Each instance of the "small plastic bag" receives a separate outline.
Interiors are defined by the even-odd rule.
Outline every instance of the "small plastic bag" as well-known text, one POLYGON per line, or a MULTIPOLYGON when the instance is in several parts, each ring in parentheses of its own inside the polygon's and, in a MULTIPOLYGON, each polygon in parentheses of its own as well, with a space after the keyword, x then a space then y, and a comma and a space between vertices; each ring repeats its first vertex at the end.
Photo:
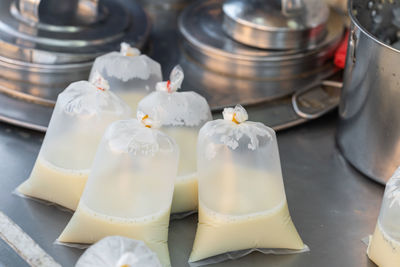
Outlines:
POLYGON ((96 78, 93 83, 86 81, 80 81, 71 84, 59 95, 39 154, 29 178, 17 188, 17 192, 24 195, 52 202, 72 210, 76 209, 83 190, 98 146, 107 126, 114 121, 131 117, 131 109, 120 98, 110 91, 107 81, 97 74, 96 78))
POLYGON ((141 241, 119 236, 110 236, 102 239, 87 249, 84 254, 80 257, 75 266, 76 267, 122 267, 126 266, 143 267, 160 267, 162 266, 155 253, 152 251, 141 241))
POLYGON ((91 244, 109 235, 118 235, 144 241, 149 248, 156 252, 163 266, 170 266, 168 247, 167 243, 169 220, 174 184, 178 165, 179 149, 174 140, 155 128, 158 123, 147 116, 138 112, 138 120, 134 119, 118 121, 109 126, 99 146, 87 184, 77 209, 70 221, 58 239, 58 242, 91 244))
POLYGON ((216 120, 206 123, 200 130, 197 149, 198 153, 199 209, 199 221, 192 251, 189 262, 196 262, 195 266, 203 265, 215 262, 214 258, 210 261, 199 261, 217 255, 217 262, 233 258, 231 251, 240 251, 239 255, 246 255, 246 251, 252 251, 256 249, 261 252, 282 254, 309 251, 303 243, 290 217, 286 199, 275 132, 270 128, 261 123, 246 121, 248 117, 246 110, 239 105, 234 108, 226 108, 223 113, 224 120, 216 120))
POLYGON ((98 72, 109 81, 111 89, 129 105, 135 113, 138 106, 137 105, 142 98, 154 90, 155 87, 158 82, 162 81, 161 65, 145 55, 141 55, 139 50, 130 46, 126 43, 121 43, 121 48, 120 52, 113 52, 97 57, 93 65, 89 79, 90 82, 95 73, 98 72))
POLYGON ((386 267, 396 267, 400 266, 400 169, 399 167, 387 183, 379 216, 374 233, 370 240, 367 252, 369 258, 379 266, 386 267))
POLYGON ((138 110, 146 114, 159 117, 160 121, 162 125, 160 129, 175 139, 180 149, 180 156, 178 174, 175 184, 175 188, 172 209, 172 213, 179 213, 197 210, 198 199, 197 188, 197 159, 196 150, 198 133, 201 127, 208 121, 212 120, 210 108, 205 98, 194 92, 176 92, 181 86, 184 77, 184 73, 180 66, 176 66, 171 73, 169 81, 158 83, 156 87, 156 91, 147 96, 139 103, 138 110))

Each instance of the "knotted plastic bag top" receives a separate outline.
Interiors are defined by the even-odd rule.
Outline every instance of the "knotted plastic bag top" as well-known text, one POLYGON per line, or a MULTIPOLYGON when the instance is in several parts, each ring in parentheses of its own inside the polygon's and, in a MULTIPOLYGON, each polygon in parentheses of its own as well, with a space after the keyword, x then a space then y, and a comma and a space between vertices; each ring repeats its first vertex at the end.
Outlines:
POLYGON ((91 117, 89 116, 111 113, 118 115, 122 115, 131 112, 130 108, 117 96, 111 91, 108 83, 100 74, 96 72, 92 81, 93 82, 83 81, 75 82, 68 86, 58 97, 57 104, 62 106, 64 112, 72 116, 91 117))
POLYGON ((270 128, 261 123, 248 121, 248 115, 246 110, 240 105, 238 105, 234 108, 225 108, 223 112, 223 119, 213 121, 208 123, 206 129, 203 129, 205 136, 212 138, 216 144, 223 144, 233 150, 234 150, 240 147, 241 149, 246 148, 250 150, 254 150, 258 149, 260 145, 263 145, 272 140, 275 135, 274 131, 270 128))
POLYGON ((182 68, 178 65, 172 70, 169 81, 157 83, 155 92, 153 92, 140 101, 138 106, 138 110, 150 115, 158 117, 163 127, 164 126, 184 126, 193 127, 198 126, 211 119, 211 114, 209 106, 205 98, 194 92, 178 92, 184 79, 184 74, 182 68))
POLYGON ((97 71, 108 78, 115 78, 125 82, 135 78, 146 80, 150 79, 150 76, 155 76, 158 80, 162 80, 161 68, 159 63, 145 55, 142 55, 140 51, 126 43, 121 43, 121 50, 118 52, 114 51, 96 58, 92 70, 89 81, 96 71, 97 71))
POLYGON ((137 114, 137 120, 131 120, 119 121, 110 126, 104 137, 104 142, 107 142, 109 147, 113 153, 129 153, 135 156, 147 156, 151 157, 156 156, 157 153, 173 153, 175 143, 165 134, 158 130, 160 123, 156 118, 150 118, 150 116, 139 111, 137 114))

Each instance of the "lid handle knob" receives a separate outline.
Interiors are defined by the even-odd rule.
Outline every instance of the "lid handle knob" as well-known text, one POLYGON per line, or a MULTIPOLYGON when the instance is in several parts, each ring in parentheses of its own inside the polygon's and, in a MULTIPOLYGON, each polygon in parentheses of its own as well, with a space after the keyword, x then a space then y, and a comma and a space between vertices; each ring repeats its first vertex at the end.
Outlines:
POLYGON ((302 12, 304 5, 303 1, 301 0, 281 0, 281 3, 282 13, 287 16, 296 15, 301 12, 302 12))

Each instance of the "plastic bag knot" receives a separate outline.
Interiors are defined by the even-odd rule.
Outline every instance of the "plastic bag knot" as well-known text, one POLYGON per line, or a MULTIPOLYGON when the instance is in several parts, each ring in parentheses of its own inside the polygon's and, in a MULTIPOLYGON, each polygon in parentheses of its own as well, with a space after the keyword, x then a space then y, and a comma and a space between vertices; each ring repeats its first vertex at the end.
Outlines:
POLYGON ((240 105, 236 105, 235 108, 225 108, 223 112, 223 116, 224 120, 228 120, 238 124, 242 123, 248 120, 248 115, 246 110, 240 105))
POLYGON ((124 56, 131 56, 129 57, 139 56, 141 53, 139 49, 132 47, 127 43, 126 42, 122 42, 121 45, 120 53, 124 56))
POLYGON ((96 71, 93 76, 93 77, 90 82, 99 90, 104 91, 109 90, 110 87, 108 81, 102 77, 100 73, 97 71, 96 71))
POLYGON ((143 113, 142 111, 138 111, 137 114, 137 118, 145 127, 150 128, 159 128, 161 124, 157 119, 151 118, 150 118, 148 114, 143 113))
POLYGON ((178 65, 176 66, 175 66, 170 75, 170 79, 167 81, 162 82, 158 82, 156 85, 156 90, 158 91, 162 91, 170 93, 176 92, 179 88, 180 90, 184 77, 184 73, 182 68, 178 65))

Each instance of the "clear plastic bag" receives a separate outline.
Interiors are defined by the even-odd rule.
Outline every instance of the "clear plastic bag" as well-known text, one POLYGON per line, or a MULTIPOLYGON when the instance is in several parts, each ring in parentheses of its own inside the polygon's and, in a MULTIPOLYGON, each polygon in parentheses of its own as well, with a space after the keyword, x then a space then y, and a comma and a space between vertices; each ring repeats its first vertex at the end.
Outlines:
POLYGON ((88 181, 77 209, 70 221, 58 239, 59 242, 91 244, 109 235, 118 235, 144 241, 149 248, 156 252, 163 266, 169 266, 169 255, 167 242, 170 213, 174 184, 178 166, 179 150, 174 140, 155 128, 157 121, 152 120, 146 115, 138 113, 139 120, 133 119, 114 122, 107 130, 99 146, 88 181))
POLYGON ((111 52, 96 58, 90 74, 89 81, 93 78, 95 73, 98 72, 109 81, 111 89, 119 96, 136 112, 137 105, 142 98, 154 90, 157 83, 162 81, 161 65, 145 55, 141 55, 139 50, 130 46, 126 43, 121 43, 121 48, 120 52, 111 52))
POLYGON ((400 266, 400 169, 399 167, 387 183, 380 212, 375 231, 370 240, 367 253, 369 258, 379 266, 388 267, 396 267, 400 266))
POLYGON ((17 191, 24 195, 52 202, 72 210, 76 209, 78 203, 84 187, 98 146, 107 126, 114 121, 131 117, 131 109, 117 96, 109 90, 108 83, 98 74, 93 83, 82 81, 72 83, 59 95, 40 151, 29 179, 18 187, 17 191))
POLYGON ((200 130, 197 149, 198 153, 199 203, 199 221, 192 251, 189 262, 195 262, 218 255, 219 261, 229 259, 229 252, 244 250, 248 252, 257 249, 269 249, 265 252, 272 252, 277 249, 282 253, 286 252, 295 253, 309 250, 303 243, 290 217, 286 199, 275 132, 270 128, 261 123, 246 121, 248 117, 244 108, 238 105, 234 108, 226 108, 223 113, 224 119, 208 122, 200 130))
POLYGON ((175 184, 175 188, 172 209, 172 213, 178 213, 186 215, 193 213, 193 210, 197 210, 198 199, 197 190, 197 181, 196 150, 198 133, 201 127, 208 121, 212 119, 210 108, 205 98, 194 92, 176 92, 181 86, 184 77, 184 73, 180 66, 176 66, 171 73, 169 81, 156 84, 156 91, 147 96, 139 103, 138 110, 151 116, 155 116, 159 117, 161 124, 161 130, 170 136, 175 139, 180 149, 180 156, 178 174, 175 184))
POLYGON ((124 266, 147 267, 160 267, 162 266, 155 253, 153 252, 141 241, 119 236, 110 236, 102 239, 87 249, 84 254, 80 257, 75 266, 76 267, 120 267, 124 266))

